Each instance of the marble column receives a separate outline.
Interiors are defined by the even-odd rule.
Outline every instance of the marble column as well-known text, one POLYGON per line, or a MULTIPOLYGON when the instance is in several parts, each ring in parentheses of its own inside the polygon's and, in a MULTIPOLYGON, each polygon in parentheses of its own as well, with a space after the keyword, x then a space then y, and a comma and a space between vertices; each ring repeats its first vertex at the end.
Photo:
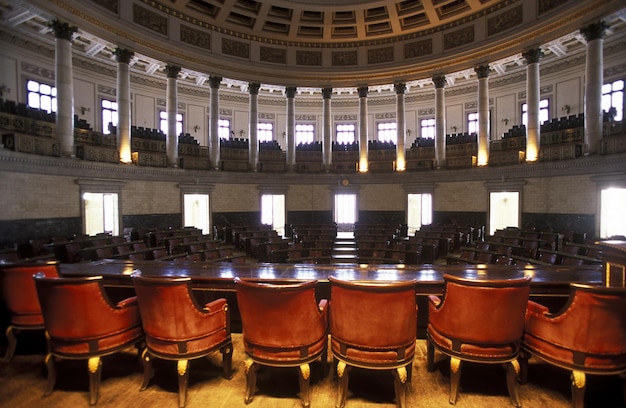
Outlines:
POLYGON ((295 151, 296 153, 295 144, 295 96, 297 89, 296 87, 286 87, 285 91, 287 99, 286 114, 286 146, 287 150, 286 153, 287 169, 290 171, 295 169, 296 162, 295 161, 295 151))
POLYGON ((249 121, 249 168, 253 171, 257 171, 259 151, 259 145, 257 132, 258 122, 258 92, 260 87, 260 83, 249 83, 248 88, 250 96, 249 103, 249 114, 250 112, 249 121))
POLYGON ((539 48, 527 51, 522 54, 526 61, 527 65, 527 80, 526 84, 527 112, 526 137, 526 162, 533 162, 538 160, 540 144, 540 122, 539 113, 540 91, 540 69, 539 62, 543 55, 543 51, 539 48))
POLYGON ((323 101, 323 145, 322 143, 323 151, 323 167, 325 171, 330 171, 332 164, 332 131, 331 108, 331 100, 332 88, 328 87, 322 89, 323 101))
POLYGON ((368 91, 368 86, 362 86, 357 88, 359 96, 359 131, 358 135, 359 147, 359 172, 368 172, 368 103, 367 99, 368 91))
POLYGON ((406 83, 401 82, 399 83, 395 83, 394 86, 396 93, 396 123, 397 131, 396 154, 396 160, 395 171, 403 171, 406 169, 405 138, 406 131, 405 114, 405 101, 406 83))
POLYGON ((603 75, 603 37, 608 26, 603 20, 598 23, 595 23, 581 29, 580 32, 584 37, 587 42, 586 55, 584 108, 584 138, 586 146, 586 154, 594 154, 598 153, 600 141, 602 137, 603 126, 602 97, 603 75))
POLYGON ((75 156, 74 147, 74 101, 72 53, 71 47, 73 35, 77 32, 77 27, 71 26, 67 23, 62 23, 57 18, 48 23, 49 27, 54 31, 55 39, 55 85, 57 93, 56 130, 59 141, 62 156, 75 156))
POLYGON ((176 119, 178 106, 177 93, 177 80, 181 67, 176 65, 167 64, 165 70, 167 77, 166 102, 167 127, 166 142, 166 150, 168 166, 173 167, 178 167, 178 135, 176 131, 177 120, 176 119))
POLYGON ((210 91, 210 102, 209 125, 209 151, 212 165, 215 170, 219 170, 220 166, 220 149, 219 126, 219 90, 222 77, 212 75, 209 77, 210 91))
POLYGON ((131 59, 134 55, 134 52, 129 50, 117 47, 114 52, 118 64, 117 79, 117 103, 118 107, 117 144, 121 162, 126 163, 131 163, 132 159, 131 154, 131 102, 130 79, 130 71, 129 64, 131 59))
POLYGON ((444 75, 437 75, 432 78, 435 85, 435 166, 437 168, 441 168, 446 166, 446 132, 445 109, 445 86, 446 80, 444 75))
POLYGON ((478 77, 478 147, 477 166, 487 166, 489 159, 489 104, 488 87, 489 65, 476 66, 474 69, 478 77))

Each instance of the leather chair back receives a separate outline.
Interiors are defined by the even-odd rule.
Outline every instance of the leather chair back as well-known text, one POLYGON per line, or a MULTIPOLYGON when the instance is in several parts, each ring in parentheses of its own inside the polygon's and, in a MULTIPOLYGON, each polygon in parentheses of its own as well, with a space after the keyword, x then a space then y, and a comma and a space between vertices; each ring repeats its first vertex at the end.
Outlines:
POLYGON ((41 273, 48 277, 55 277, 59 276, 58 267, 58 262, 48 262, 46 263, 31 263, 25 264, 3 265, 0 269, 0 285, 2 289, 3 297, 10 314, 11 322, 13 325, 25 327, 30 326, 43 326, 43 317, 33 277, 37 273, 41 273))
POLYGON ((445 292, 443 302, 436 309, 431 307, 429 314, 429 324, 435 327, 438 332, 461 343, 467 343, 487 345, 515 344, 520 342, 524 328, 523 318, 528 300, 530 288, 530 278, 525 277, 517 279, 495 280, 466 279, 444 274, 445 286, 445 292))

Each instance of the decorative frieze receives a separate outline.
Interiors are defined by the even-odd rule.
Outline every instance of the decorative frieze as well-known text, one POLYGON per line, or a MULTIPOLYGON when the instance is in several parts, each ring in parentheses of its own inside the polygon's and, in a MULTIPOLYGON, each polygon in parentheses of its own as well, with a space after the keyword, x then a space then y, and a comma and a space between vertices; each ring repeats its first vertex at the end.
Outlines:
POLYGON ((168 32, 167 17, 160 14, 156 13, 137 4, 133 4, 133 22, 150 30, 162 35, 167 36, 168 32))

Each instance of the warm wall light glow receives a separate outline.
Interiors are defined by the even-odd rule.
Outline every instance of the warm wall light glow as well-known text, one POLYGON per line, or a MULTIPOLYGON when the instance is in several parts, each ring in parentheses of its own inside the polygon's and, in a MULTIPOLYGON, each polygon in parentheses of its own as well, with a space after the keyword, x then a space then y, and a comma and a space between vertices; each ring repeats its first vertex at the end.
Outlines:
POLYGON ((526 151, 526 161, 528 162, 532 162, 537 161, 538 157, 538 150, 536 146, 532 146, 528 145, 526 151))
POLYGON ((132 159, 130 151, 126 152, 121 152, 120 157, 120 162, 127 164, 131 163, 132 161, 132 159), (124 154, 125 153, 127 154, 124 154))
POLYGON ((396 163, 396 171, 400 172, 405 171, 406 167, 406 164, 404 160, 400 159, 398 159, 396 163))
POLYGON ((359 172, 364 173, 366 173, 368 170, 368 164, 367 160, 361 160, 359 164, 359 172))
POLYGON ((478 152, 477 165, 478 166, 486 166, 488 163, 488 155, 486 151, 481 150, 481 151, 478 152))

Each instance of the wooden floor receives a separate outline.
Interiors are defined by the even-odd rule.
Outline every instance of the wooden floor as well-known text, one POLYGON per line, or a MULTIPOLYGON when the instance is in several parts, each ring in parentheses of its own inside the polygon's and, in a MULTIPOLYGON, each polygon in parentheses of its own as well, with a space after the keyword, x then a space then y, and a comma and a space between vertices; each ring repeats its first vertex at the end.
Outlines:
MULTIPOLYGON (((88 407, 88 384, 85 361, 62 361, 58 363, 58 380, 51 396, 41 398, 47 378, 43 354, 46 347, 38 334, 19 336, 17 356, 9 363, 0 363, 0 407, 88 407)), ((155 360, 155 375, 148 390, 140 392, 141 376, 136 351, 130 350, 104 358, 99 407, 177 407, 176 365, 171 362, 155 360)), ((241 334, 233 334, 234 348, 233 360, 234 376, 230 381, 221 378, 221 360, 218 353, 207 359, 195 360, 190 363, 190 382, 186 407, 244 407, 245 377, 243 365, 244 358, 241 334)), ((498 365, 463 365, 460 394, 456 407, 498 408, 511 406, 508 397, 504 370, 498 365)), ((424 340, 417 340, 417 349, 407 401, 407 407, 448 407, 449 361, 442 355, 436 354, 436 369, 433 373, 426 370, 426 345, 424 340)), ((557 408, 570 406, 569 373, 531 359, 528 383, 519 387, 523 406, 527 408, 557 408)), ((259 373, 256 395, 249 408, 268 408, 299 407, 297 371, 293 369, 262 369, 259 373)), ((350 377, 349 392, 346 407, 395 407, 392 375, 387 372, 370 372, 353 370, 350 377)), ((586 407, 611 408, 624 408, 622 384, 617 376, 605 377, 589 377, 586 398, 586 407)), ((315 362, 312 366, 311 389, 311 407, 335 407, 336 383, 332 375, 322 378, 320 364, 315 362)))

